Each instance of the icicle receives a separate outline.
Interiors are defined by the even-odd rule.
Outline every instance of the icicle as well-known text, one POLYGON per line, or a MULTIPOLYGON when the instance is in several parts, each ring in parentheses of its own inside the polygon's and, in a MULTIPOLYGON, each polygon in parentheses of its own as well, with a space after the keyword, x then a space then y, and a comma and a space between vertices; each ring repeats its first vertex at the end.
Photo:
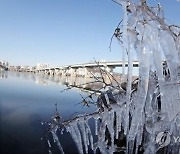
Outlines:
POLYGON ((85 127, 86 125, 87 132, 89 136, 90 145, 92 150, 94 150, 93 143, 93 139, 92 135, 91 130, 87 122, 85 122, 85 127))
POLYGON ((98 135, 98 120, 100 120, 95 118, 94 121, 95 119, 95 135, 98 135))
MULTIPOLYGON (((148 87, 149 74, 150 64, 149 53, 151 49, 150 47, 149 49, 148 43, 146 38, 145 37, 142 46, 142 50, 140 54, 139 65, 139 76, 142 78, 140 78, 138 87, 137 96, 135 102, 136 106, 134 115, 133 115, 131 124, 130 131, 128 135, 128 140, 134 140, 136 136, 140 122, 141 122, 141 117, 144 116, 143 111, 144 105, 145 107, 145 103, 148 87)), ((147 25, 146 30, 144 36, 148 37, 150 32, 149 28, 147 25)))
POLYGON ((128 51, 128 73, 127 82, 126 99, 127 97, 126 104, 126 122, 125 127, 124 134, 127 134, 129 130, 129 112, 130 112, 129 110, 131 98, 131 93, 132 77, 133 64, 132 55, 133 50, 134 52, 134 48, 136 33, 132 30, 128 29, 128 37, 129 35, 128 40, 129 41, 128 44, 129 44, 128 51))
POLYGON ((107 93, 104 94, 107 104, 109 105, 110 103, 107 93))
POLYGON ((114 130, 115 132, 114 127, 114 111, 111 110, 109 113, 108 118, 107 116, 106 123, 107 127, 110 134, 112 145, 114 144, 114 130))
POLYGON ((121 120, 122 122, 121 118, 122 114, 121 109, 118 109, 121 111, 116 111, 116 139, 118 139, 119 133, 121 130, 121 120))
POLYGON ((51 154, 52 154, 51 150, 49 148, 48 153, 51 154))
POLYGON ((64 154, 64 152, 59 140, 57 135, 56 132, 57 131, 51 131, 53 137, 54 143, 55 141, 61 153, 64 154))
POLYGON ((72 139, 73 139, 78 150, 80 154, 83 154, 83 149, 82 144, 81 137, 80 133, 78 129, 77 122, 73 122, 73 124, 72 122, 70 126, 69 124, 66 128, 67 132, 69 132, 72 137, 72 139))
MULTIPOLYGON (((139 126, 139 128, 136 139, 136 146, 135 153, 138 154, 138 147, 141 145, 143 132, 143 128, 144 124, 143 126, 144 121, 143 123, 144 120, 142 120, 142 122, 139 126)), ((143 118, 143 117, 142 116, 142 118, 143 118)))
POLYGON ((177 70, 178 66, 180 66, 179 60, 178 57, 178 52, 177 52, 175 43, 172 36, 166 31, 162 31, 160 34, 160 44, 163 49, 165 55, 167 60, 168 66, 170 70, 171 81, 176 82, 177 80, 177 70))
POLYGON ((47 141, 49 149, 51 146, 50 141, 48 139, 47 141))
POLYGON ((108 150, 105 143, 103 141, 99 141, 98 143, 98 147, 99 147, 101 153, 104 154, 109 154, 108 150))
POLYGON ((122 82, 126 81, 125 80, 125 63, 126 59, 125 57, 127 50, 127 22, 128 18, 127 13, 127 2, 125 1, 120 1, 121 5, 122 3, 123 11, 123 15, 124 13, 123 20, 123 47, 122 62, 122 82))
POLYGON ((79 124, 80 129, 82 136, 82 141, 84 144, 86 153, 88 153, 88 149, 89 141, 88 143, 87 133, 85 128, 85 124, 84 121, 80 121, 79 124))

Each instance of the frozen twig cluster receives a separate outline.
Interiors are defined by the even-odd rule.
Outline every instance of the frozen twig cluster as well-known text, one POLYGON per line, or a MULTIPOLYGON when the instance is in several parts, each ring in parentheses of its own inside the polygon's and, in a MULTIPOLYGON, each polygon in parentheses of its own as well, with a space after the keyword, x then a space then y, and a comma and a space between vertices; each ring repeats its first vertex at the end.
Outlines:
MULTIPOLYGON (((104 83, 103 90, 98 98, 96 102, 97 106, 97 111, 91 114, 80 115, 67 121, 58 121, 54 118, 49 131, 52 133, 54 140, 63 154, 62 149, 56 133, 57 129, 64 130, 70 133, 78 149, 79 153, 88 153, 90 149, 95 153, 98 148, 101 153, 109 153, 125 151, 125 152, 130 154, 135 153, 140 153, 151 154, 159 152, 166 153, 173 153, 175 154, 180 152, 180 143, 173 140, 167 145, 165 144, 167 137, 162 140, 156 139, 158 134, 162 132, 168 132, 171 138, 176 137, 180 135, 180 51, 180 30, 179 26, 172 25, 170 26, 165 23, 162 9, 160 5, 156 7, 148 7, 146 0, 141 0, 140 3, 134 3, 130 1, 122 0, 112 0, 122 6, 124 14, 123 20, 119 24, 115 31, 114 35, 122 46, 123 52, 123 68, 125 67, 125 59, 128 58, 128 74, 126 80, 123 69, 123 80, 127 81, 124 89, 120 83, 115 87, 111 84, 106 84, 105 80, 102 78, 101 82, 104 83), (138 83, 134 89, 132 79, 133 59, 132 57, 133 53, 137 54, 139 62, 139 76, 138 83), (91 129, 87 121, 93 117, 95 124, 95 133, 99 139, 95 142, 91 129), (123 27, 119 27, 121 23, 123 27), (162 141, 160 143, 156 141, 162 141)), ((100 69, 102 77, 104 74, 102 69, 100 69)))

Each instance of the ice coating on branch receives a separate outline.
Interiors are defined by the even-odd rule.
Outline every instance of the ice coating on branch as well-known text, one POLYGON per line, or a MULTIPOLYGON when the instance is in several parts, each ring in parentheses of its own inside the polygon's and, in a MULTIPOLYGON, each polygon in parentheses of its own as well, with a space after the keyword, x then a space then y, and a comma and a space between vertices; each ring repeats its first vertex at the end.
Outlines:
MULTIPOLYGON (((123 66, 125 65, 126 55, 128 60, 128 73, 126 79, 124 66, 122 70, 123 81, 127 83, 125 88, 120 87, 119 89, 109 85, 112 88, 105 88, 97 100, 97 111, 93 113, 81 115, 69 120, 61 123, 62 127, 65 127, 67 132, 69 132, 78 149, 79 153, 88 153, 91 149, 95 154, 97 149, 102 153, 125 152, 129 154, 138 153, 152 154, 159 152, 171 153, 175 154, 180 152, 180 142, 177 142, 178 136, 180 136, 180 28, 177 26, 170 26, 165 23, 162 9, 159 3, 156 8, 147 6, 146 1, 142 0, 138 3, 133 3, 133 1, 119 0, 112 0, 121 5, 124 12, 122 30, 120 29, 123 35, 118 37, 122 44, 122 58, 123 66), (139 63, 139 74, 137 82, 134 87, 134 81, 132 81, 133 57, 136 53, 139 63), (171 142, 164 147, 158 143, 159 139, 157 139, 158 134, 163 132, 166 134, 170 133, 171 142), (92 130, 89 124, 89 119, 94 119, 95 130, 92 130), (98 139, 95 141, 92 131, 98 139), (112 93, 112 96, 108 95, 109 91, 112 93)), ((56 131, 51 131, 56 142, 59 144, 56 131)), ((167 138, 163 138, 165 143, 167 138)), ((57 129, 60 127, 52 127, 57 129)))

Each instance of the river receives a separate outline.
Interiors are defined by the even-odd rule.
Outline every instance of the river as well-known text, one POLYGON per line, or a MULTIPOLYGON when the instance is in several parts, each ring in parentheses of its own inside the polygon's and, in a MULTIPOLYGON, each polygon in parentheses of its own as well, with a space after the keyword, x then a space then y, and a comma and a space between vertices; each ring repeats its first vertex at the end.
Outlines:
MULTIPOLYGON (((91 112, 95 110, 95 106, 91 105, 88 107, 82 107, 82 104, 77 104, 82 101, 81 95, 80 97, 79 93, 86 97, 87 93, 83 92, 79 89, 75 88, 61 92, 66 89, 67 79, 60 79, 60 77, 55 77, 45 76, 38 74, 1 71, 0 74, 0 140, 1 154, 44 154, 48 153, 48 148, 47 141, 44 137, 44 133, 48 127, 47 125, 43 125, 40 123, 50 121, 51 117, 56 113, 55 106, 57 102, 57 108, 64 120, 71 118, 75 114, 91 112)), ((76 153, 73 142, 68 134, 64 134, 66 135, 62 135, 60 140, 63 146, 66 153, 76 153)), ((52 152, 55 153, 60 153, 54 145, 52 152)), ((80 82, 86 79, 79 79, 78 82, 80 82)), ((70 82, 69 78, 68 82, 70 82)))

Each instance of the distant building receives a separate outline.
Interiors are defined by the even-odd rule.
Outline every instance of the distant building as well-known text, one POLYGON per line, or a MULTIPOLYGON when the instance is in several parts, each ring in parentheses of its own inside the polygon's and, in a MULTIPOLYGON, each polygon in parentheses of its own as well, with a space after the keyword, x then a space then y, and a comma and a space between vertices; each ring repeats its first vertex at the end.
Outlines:
POLYGON ((49 64, 45 63, 37 63, 36 68, 37 70, 44 69, 49 67, 49 64))

